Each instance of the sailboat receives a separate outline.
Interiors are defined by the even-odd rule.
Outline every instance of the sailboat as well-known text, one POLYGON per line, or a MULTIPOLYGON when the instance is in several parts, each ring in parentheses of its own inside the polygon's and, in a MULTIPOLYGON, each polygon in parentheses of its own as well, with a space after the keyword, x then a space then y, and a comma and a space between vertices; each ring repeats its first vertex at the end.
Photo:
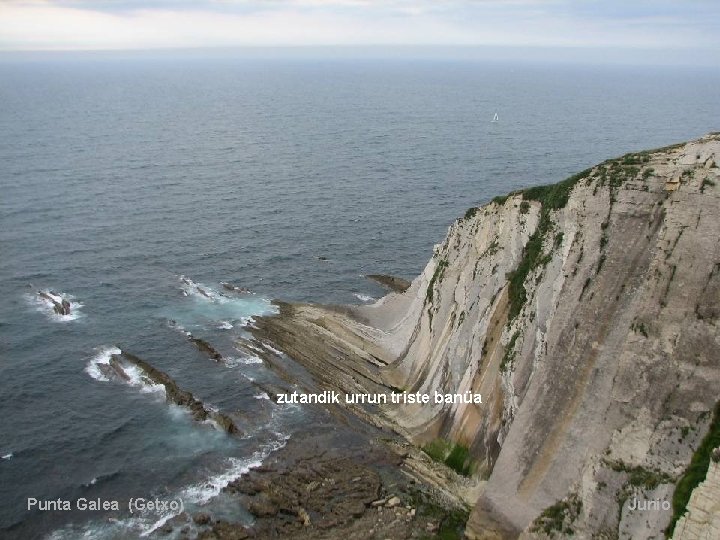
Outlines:
POLYGON ((495 123, 499 121, 498 113, 496 111, 492 120, 493 123, 495 123))

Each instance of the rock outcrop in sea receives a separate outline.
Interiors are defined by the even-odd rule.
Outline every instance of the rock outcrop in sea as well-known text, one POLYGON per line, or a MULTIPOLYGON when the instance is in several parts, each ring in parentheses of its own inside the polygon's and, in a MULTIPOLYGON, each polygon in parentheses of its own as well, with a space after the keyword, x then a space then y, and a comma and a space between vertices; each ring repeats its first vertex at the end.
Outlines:
POLYGON ((720 381, 720 134, 711 134, 695 141, 610 159, 557 184, 526 189, 469 210, 452 225, 426 267, 405 291, 392 293, 372 305, 339 307, 282 303, 279 316, 258 318, 253 332, 257 338, 270 341, 300 363, 324 386, 348 393, 368 392, 481 393, 482 403, 387 405, 372 414, 422 448, 449 448, 463 457, 464 472, 479 480, 478 488, 462 495, 474 507, 465 532, 469 538, 516 537, 531 538, 562 537, 645 538, 676 534, 675 538, 710 538, 718 520, 707 518, 706 494, 716 488, 717 464, 710 455, 720 444, 720 415, 716 409, 720 381), (669 501, 671 510, 631 511, 630 500, 669 501))
POLYGON ((50 303, 53 307, 54 313, 58 315, 70 315, 71 311, 71 302, 54 291, 38 291, 38 297, 50 303))
POLYGON ((242 434, 240 430, 232 419, 225 413, 211 409, 205 405, 190 392, 179 387, 173 379, 166 373, 158 369, 142 359, 125 351, 111 354, 108 364, 99 364, 100 371, 110 379, 115 377, 128 382, 130 378, 126 371, 126 366, 130 365, 140 369, 143 377, 150 384, 162 386, 168 403, 172 403, 188 410, 195 421, 201 422, 212 421, 222 430, 230 434, 242 434))

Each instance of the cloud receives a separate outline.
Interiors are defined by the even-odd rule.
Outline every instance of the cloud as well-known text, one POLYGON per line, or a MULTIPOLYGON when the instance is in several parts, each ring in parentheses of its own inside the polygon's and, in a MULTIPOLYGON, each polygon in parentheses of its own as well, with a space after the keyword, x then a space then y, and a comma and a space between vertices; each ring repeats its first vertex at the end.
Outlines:
POLYGON ((720 26, 720 9, 711 1, 684 1, 626 2, 618 0, 579 2, 564 0, 182 0, 159 0, 152 2, 136 0, 7 0, 0 4, 0 50, 70 49, 126 49, 198 47, 326 45, 470 45, 659 48, 720 47, 720 38, 715 29, 720 26))

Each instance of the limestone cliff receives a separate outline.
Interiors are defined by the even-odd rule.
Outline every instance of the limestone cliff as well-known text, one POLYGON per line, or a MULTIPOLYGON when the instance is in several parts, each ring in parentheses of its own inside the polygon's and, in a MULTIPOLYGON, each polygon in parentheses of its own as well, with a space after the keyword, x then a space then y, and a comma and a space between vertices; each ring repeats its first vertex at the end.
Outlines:
POLYGON ((626 503, 631 499, 670 500, 676 483, 709 428, 720 385, 720 168, 720 135, 714 134, 688 143, 609 160, 560 183, 521 191, 472 209, 453 224, 422 273, 403 294, 391 294, 370 306, 339 308, 292 306, 281 317, 258 320, 257 337, 273 340, 323 382, 346 391, 394 389, 412 392, 481 392, 483 405, 388 406, 383 413, 419 446, 440 437, 467 446, 475 462, 474 473, 485 480, 468 526, 469 537, 483 537, 489 519, 504 524, 504 533, 534 537, 579 535, 606 538, 661 537, 673 511, 632 512, 626 503))

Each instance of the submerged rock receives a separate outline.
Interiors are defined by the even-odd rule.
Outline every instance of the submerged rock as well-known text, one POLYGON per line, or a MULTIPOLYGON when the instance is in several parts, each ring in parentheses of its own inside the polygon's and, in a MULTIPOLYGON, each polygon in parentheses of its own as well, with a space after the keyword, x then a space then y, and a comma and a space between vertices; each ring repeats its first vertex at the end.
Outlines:
POLYGON ((221 354, 211 345, 206 341, 200 338, 196 338, 191 335, 188 337, 189 341, 193 343, 200 351, 206 354, 213 360, 217 362, 222 362, 223 358, 221 354))
POLYGON ((233 284, 226 282, 221 282, 222 287, 227 290, 233 292, 242 294, 246 294, 251 292, 248 288, 244 287, 237 286, 233 284))
POLYGON ((398 277, 389 275, 377 274, 371 274, 366 276, 367 278, 375 281, 395 292, 403 293, 411 286, 411 282, 405 279, 398 277))

